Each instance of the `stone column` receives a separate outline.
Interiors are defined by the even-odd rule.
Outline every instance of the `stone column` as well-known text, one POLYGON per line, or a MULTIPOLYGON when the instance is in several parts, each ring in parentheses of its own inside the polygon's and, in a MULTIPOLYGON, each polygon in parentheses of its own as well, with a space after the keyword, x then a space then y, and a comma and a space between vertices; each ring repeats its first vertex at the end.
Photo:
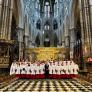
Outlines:
POLYGON ((41 14, 42 20, 42 21, 41 25, 42 23, 41 28, 41 35, 42 33, 41 38, 41 46, 44 46, 44 13, 43 15, 44 8, 42 11, 42 16, 41 14))
POLYGON ((3 5, 1 13, 1 31, 0 29, 1 33, 0 31, 0 37, 1 39, 10 40, 10 35, 11 27, 12 13, 13 4, 13 0, 3 0, 3 4, 2 2, 3 5), (8 37, 8 35, 9 35, 9 36, 8 37))
POLYGON ((88 3, 90 8, 89 9, 89 14, 90 20, 89 18, 90 22, 90 45, 91 51, 90 49, 90 54, 92 54, 92 0, 88 0, 89 2, 88 3))
POLYGON ((80 14, 81 28, 82 39, 82 43, 83 55, 83 61, 84 61, 82 65, 83 65, 83 70, 86 71, 86 63, 85 63, 87 59, 91 54, 92 49, 91 46, 92 48, 91 44, 92 46, 91 41, 92 37, 91 39, 92 32, 91 27, 91 17, 89 4, 89 0, 79 0, 79 4, 80 14))
POLYGON ((8 36, 8 40, 11 40, 11 28, 12 24, 11 26, 12 22, 12 18, 13 8, 14 0, 10 0, 10 2, 9 9, 10 7, 9 11, 10 9, 9 14, 9 19, 8 30, 7 34, 8 36))
POLYGON ((2 17, 1 26, 1 39, 7 39, 5 36, 5 34, 7 23, 6 24, 7 18, 8 6, 8 0, 4 1, 6 0, 4 0, 3 4, 3 8, 2 11, 3 9, 2 14, 1 19, 2 17))
POLYGON ((19 28, 17 29, 18 33, 18 37, 19 47, 19 61, 21 57, 22 59, 23 57, 23 51, 24 47, 23 44, 23 40, 24 32, 22 31, 25 31, 21 28, 19 28))
POLYGON ((68 25, 70 24, 66 23, 69 21, 67 19, 65 22, 65 45, 68 49, 69 47, 69 30, 68 25))
POLYGON ((75 31, 74 33, 75 29, 76 28, 72 28, 68 31, 70 31, 70 58, 73 59, 74 51, 75 39, 75 31))
MULTIPOLYGON (((1 22, 2 18, 2 8, 3 0, 1 0, 0 3, 0 25, 2 21, 1 22)), ((1 37, 1 24, 0 26, 0 39, 1 37)))
POLYGON ((51 8, 51 14, 50 21, 51 27, 49 31, 51 31, 51 37, 50 35, 51 39, 51 43, 50 41, 51 44, 51 47, 55 46, 54 45, 54 34, 53 25, 53 21, 54 17, 53 19, 53 13, 51 8))
POLYGON ((74 9, 73 11, 74 7, 72 7, 72 13, 70 19, 71 23, 70 21, 70 29, 69 27, 70 35, 70 59, 74 59, 73 55, 74 57, 74 47, 76 39, 75 34, 75 27, 74 23, 75 19, 74 14, 74 9))
POLYGON ((65 47, 65 40, 64 31, 63 29, 62 36, 62 47, 65 47))
POLYGON ((43 45, 43 32, 41 33, 40 42, 40 47, 44 46, 43 45))
MULTIPOLYGON (((1 16, 2 8, 2 6, 3 0, 0 0, 0 16, 1 16)), ((1 17, 0 18, 1 20, 1 17)))
POLYGON ((60 41, 62 40, 61 37, 61 28, 59 31, 59 45, 60 47, 62 42, 60 41))
POLYGON ((88 57, 91 53, 92 50, 91 45, 92 45, 91 43, 92 39, 91 41, 92 38, 91 37, 92 33, 91 30, 92 32, 91 28, 91 24, 90 11, 89 4, 89 0, 79 0, 80 16, 81 23, 81 27, 82 41, 83 55, 84 57, 88 57), (87 50, 86 51, 86 49, 87 49, 87 50))

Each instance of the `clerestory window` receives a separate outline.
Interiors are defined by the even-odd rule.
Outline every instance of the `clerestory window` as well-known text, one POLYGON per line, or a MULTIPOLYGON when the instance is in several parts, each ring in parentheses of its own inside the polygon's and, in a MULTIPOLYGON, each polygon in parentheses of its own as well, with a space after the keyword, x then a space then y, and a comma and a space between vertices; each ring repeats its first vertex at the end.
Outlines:
POLYGON ((49 2, 45 2, 44 11, 45 18, 46 17, 50 17, 50 6, 49 2))

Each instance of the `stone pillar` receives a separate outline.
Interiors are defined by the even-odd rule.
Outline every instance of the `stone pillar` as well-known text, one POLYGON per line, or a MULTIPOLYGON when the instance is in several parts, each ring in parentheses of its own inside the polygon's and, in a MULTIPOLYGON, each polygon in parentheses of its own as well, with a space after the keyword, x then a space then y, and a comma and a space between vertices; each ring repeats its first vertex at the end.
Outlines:
POLYGON ((69 32, 68 25, 66 25, 65 30, 65 46, 68 50, 66 52, 66 59, 70 59, 70 55, 69 46, 69 32))
POLYGON ((62 29, 61 36, 62 47, 65 47, 65 38, 64 33, 65 35, 64 30, 64 24, 63 24, 62 28, 61 31, 62 29))
POLYGON ((92 32, 91 27, 91 18, 90 14, 91 16, 90 11, 89 4, 89 0, 79 0, 80 16, 81 24, 81 30, 82 38, 82 42, 83 54, 84 58, 89 56, 91 54, 92 50, 91 46, 92 48, 91 44, 92 45, 91 43, 92 41, 91 38, 92 40, 91 34, 92 36, 92 34, 91 30, 92 32), (86 51, 86 49, 87 49, 87 50, 86 51))
MULTIPOLYGON (((2 17, 1 18, 2 14, 2 8, 3 0, 0 0, 0 22, 1 24, 2 17)), ((1 37, 1 25, 0 26, 0 39, 1 37)))
POLYGON ((68 21, 66 19, 65 24, 65 45, 68 49, 69 47, 69 33, 68 22, 67 24, 68 21))
POLYGON ((62 47, 65 47, 65 40, 64 31, 63 29, 62 36, 62 47))
POLYGON ((54 45, 54 34, 52 28, 50 34, 51 34, 50 37, 50 46, 53 47, 54 45))
POLYGON ((2 12, 1 16, 2 14, 1 19, 2 17, 1 22, 1 39, 8 39, 5 37, 6 25, 7 25, 6 22, 7 18, 8 6, 8 0, 5 1, 5 0, 3 2, 2 12))
POLYGON ((70 29, 69 27, 70 35, 70 59, 74 59, 73 55, 74 57, 74 47, 76 39, 75 34, 75 27, 74 23, 75 19, 74 14, 74 9, 73 11, 74 7, 72 7, 72 13, 70 19, 71 23, 70 21, 70 29))
POLYGON ((22 31, 25 31, 21 28, 19 28, 17 29, 18 33, 18 37, 19 47, 19 61, 22 57, 23 59, 23 51, 24 47, 23 44, 23 40, 24 32, 22 31))
POLYGON ((82 65, 83 65, 83 70, 86 71, 86 63, 84 62, 86 62, 88 57, 91 55, 92 49, 92 43, 91 45, 92 40, 90 39, 92 39, 91 34, 92 36, 91 22, 91 17, 89 4, 89 0, 79 0, 79 4, 80 14, 81 28, 82 39, 82 43, 83 55, 83 61, 84 61, 82 65))
POLYGON ((11 27, 12 13, 13 4, 13 0, 3 0, 3 4, 2 2, 3 5, 1 15, 1 33, 0 37, 1 39, 10 40, 10 35, 11 27), (8 37, 8 35, 9 35, 9 36, 8 37))
POLYGON ((44 46, 43 45, 43 34, 42 32, 40 39, 40 47, 44 46))
POLYGON ((51 37, 50 35, 51 39, 51 43, 50 41, 51 44, 51 47, 55 46, 54 45, 54 36, 53 23, 53 18, 54 20, 53 15, 51 10, 51 14, 50 21, 51 27, 49 31, 51 31, 51 37))
POLYGON ((44 21, 45 23, 44 18, 44 13, 43 15, 44 8, 42 11, 42 17, 41 15, 42 19, 42 21, 41 32, 42 36, 41 34, 41 46, 44 46, 44 21))
POLYGON ((8 38, 10 41, 11 37, 11 28, 12 18, 13 8, 14 0, 11 0, 10 7, 9 20, 9 24, 8 28, 9 26, 8 31, 8 38))
POLYGON ((88 1, 89 5, 89 8, 90 6, 89 11, 90 11, 89 14, 90 20, 89 18, 90 22, 90 45, 91 51, 90 49, 90 54, 92 54, 92 0, 88 0, 89 2, 88 1))
POLYGON ((62 41, 61 36, 61 29, 59 32, 59 45, 60 47, 62 43, 61 39, 62 41))
POLYGON ((74 57, 73 58, 74 53, 74 49, 75 41, 75 31, 74 33, 75 29, 73 28, 72 28, 68 31, 70 31, 70 58, 73 59, 74 57))

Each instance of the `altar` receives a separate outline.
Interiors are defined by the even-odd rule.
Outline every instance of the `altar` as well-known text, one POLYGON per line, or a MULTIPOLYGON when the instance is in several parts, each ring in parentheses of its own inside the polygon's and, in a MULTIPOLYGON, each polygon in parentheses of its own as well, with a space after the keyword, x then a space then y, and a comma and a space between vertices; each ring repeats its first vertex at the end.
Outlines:
POLYGON ((62 48, 50 47, 39 47, 37 48, 32 48, 28 49, 28 52, 30 57, 33 57, 37 60, 41 60, 39 61, 46 60, 44 61, 49 60, 54 59, 52 60, 60 58, 63 59, 65 58, 65 56, 67 49, 66 48, 62 48))

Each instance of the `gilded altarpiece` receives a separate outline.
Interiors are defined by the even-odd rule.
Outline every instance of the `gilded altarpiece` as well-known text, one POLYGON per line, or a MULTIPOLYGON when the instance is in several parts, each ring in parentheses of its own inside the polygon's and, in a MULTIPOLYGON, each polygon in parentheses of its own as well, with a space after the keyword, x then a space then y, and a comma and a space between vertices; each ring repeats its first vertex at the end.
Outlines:
POLYGON ((66 50, 65 48, 60 48, 50 47, 44 48, 46 47, 40 47, 38 48, 32 48, 28 49, 29 56, 35 56, 36 58, 36 60, 42 60, 40 61, 45 60, 45 61, 48 60, 54 59, 52 60, 56 59, 60 59, 58 58, 63 59, 65 58, 66 50), (35 55, 32 55, 32 53, 35 53, 35 55))

